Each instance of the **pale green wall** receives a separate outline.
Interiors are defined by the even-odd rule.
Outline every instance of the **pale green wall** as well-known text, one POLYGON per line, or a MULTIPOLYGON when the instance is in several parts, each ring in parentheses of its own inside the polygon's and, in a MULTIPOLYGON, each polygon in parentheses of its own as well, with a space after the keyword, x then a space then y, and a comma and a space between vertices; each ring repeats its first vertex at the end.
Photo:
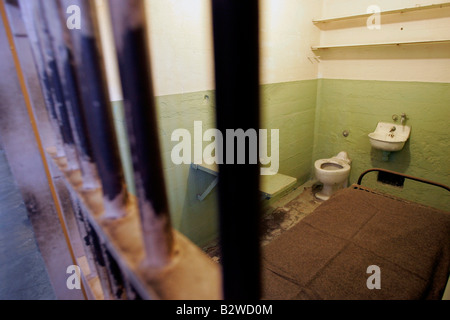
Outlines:
MULTIPOLYGON (((190 93, 156 97, 156 102, 159 119, 159 130, 165 179, 173 227, 180 231, 198 245, 203 245, 217 236, 217 228, 216 189, 206 199, 201 202, 197 200, 196 196, 204 191, 214 177, 203 172, 191 169, 189 165, 173 165, 171 158, 171 149, 179 142, 171 142, 171 135, 173 130, 181 128, 188 129, 193 136, 194 121, 203 121, 203 130, 215 127, 214 120, 214 105, 215 101, 214 92, 210 91, 190 93)), ((132 164, 129 149, 122 101, 116 101, 112 103, 117 134, 127 183, 129 191, 134 194, 132 164)))
POLYGON ((274 129, 280 129, 280 138, 279 142, 280 150, 280 164, 279 173, 285 174, 294 177, 298 179, 298 184, 302 184, 310 178, 311 170, 310 164, 312 159, 313 152, 314 132, 317 90, 317 80, 305 80, 303 81, 288 82, 263 85, 261 88, 261 128, 274 129))
MULTIPOLYGON (((196 195, 202 193, 212 181, 214 177, 204 172, 194 170, 188 165, 174 165, 171 160, 171 150, 178 143, 170 141, 173 130, 180 128, 188 129, 193 137, 194 121, 202 121, 204 131, 210 128, 215 128, 215 98, 214 91, 202 91, 198 92, 159 96, 156 100, 160 123, 160 134, 164 168, 172 217, 174 227, 187 236, 195 243, 201 246, 216 238, 218 223, 217 200, 217 187, 204 201, 198 201, 196 195)), ((316 105, 317 81, 313 80, 271 84, 261 86, 261 129, 280 129, 280 165, 279 172, 295 177, 302 183, 309 179, 311 174, 311 169, 310 165, 312 157, 315 109, 316 105)))
MULTIPOLYGON (((159 120, 159 129, 164 170, 173 226, 188 237, 195 243, 202 246, 217 237, 218 218, 217 207, 217 190, 215 189, 202 201, 197 201, 197 194, 201 194, 215 178, 205 172, 193 170, 189 165, 173 165, 171 158, 171 150, 178 142, 171 142, 171 135, 174 130, 180 128, 189 129, 193 138, 193 131, 194 121, 203 121, 203 131, 215 127, 215 98, 214 91, 197 92, 160 96, 156 97, 156 102, 159 120)), ((279 129, 280 143, 280 172, 297 178, 300 185, 311 177, 311 164, 313 148, 314 126, 314 120, 316 109, 317 81, 313 80, 261 85, 261 128, 269 129, 279 129)), ((130 191, 134 192, 131 164, 127 143, 122 101, 115 101, 113 105, 115 119, 122 159, 130 191)), ((209 143, 204 142, 204 147, 209 143)))
MULTIPOLYGON (((397 171, 450 185, 450 171, 448 167, 450 154, 449 150, 450 118, 450 83, 401 82, 397 81, 368 81, 346 80, 318 79, 318 96, 314 150, 314 159, 327 158, 345 150, 353 161, 350 178, 351 183, 356 182, 360 173, 369 168, 378 167, 397 171), (407 125, 412 127, 411 136, 403 150, 391 154, 389 162, 382 161, 382 152, 372 148, 367 135, 374 130, 378 122, 392 122, 392 114, 399 115, 404 112, 408 117, 407 125), (351 134, 346 138, 341 133, 347 129, 351 134)), ((397 188, 388 187, 384 190, 443 209, 450 210, 450 198, 447 191, 421 186, 414 182, 408 182, 403 191, 399 193, 397 188)), ((371 186, 379 188, 380 184, 373 182, 371 186)))
MULTIPOLYGON (((396 82, 319 79, 261 85, 261 129, 280 129, 280 173, 296 177, 299 185, 314 177, 313 162, 318 159, 331 157, 341 151, 347 151, 352 161, 350 183, 356 182, 360 172, 373 167, 382 167, 450 185, 450 171, 447 166, 449 155, 450 83, 396 82), (392 154, 389 162, 382 162, 382 152, 371 148, 367 135, 375 129, 377 122, 382 121, 390 122, 393 114, 401 115, 402 111, 408 115, 408 125, 412 126, 411 138, 403 150, 392 154), (351 134, 346 138, 341 133, 347 129, 351 134)), ((174 165, 171 160, 171 150, 178 142, 171 142, 171 133, 178 128, 188 129, 193 137, 193 121, 203 121, 203 131, 215 127, 215 96, 213 90, 156 97, 163 162, 173 226, 201 247, 217 237, 218 218, 216 189, 203 201, 198 201, 196 196, 204 191, 214 178, 205 172, 193 170, 189 165, 174 165)), ((385 190, 412 200, 422 201, 433 206, 450 210, 449 196, 446 191, 419 186, 415 183, 408 183, 406 190, 399 194, 396 189, 389 188, 385 190)), ((127 148, 122 102, 113 103, 121 151, 128 183, 132 185, 131 163, 127 148)), ((365 180, 368 186, 380 188, 373 180, 374 175, 365 180)), ((265 201, 264 207, 272 203, 265 201)))
POLYGON ((128 139, 128 135, 126 130, 124 110, 122 101, 113 101, 112 104, 113 115, 116 133, 118 142, 119 150, 125 177, 126 182, 128 190, 131 194, 135 195, 135 189, 131 156, 129 148, 128 139))
POLYGON ((171 159, 171 150, 178 142, 171 142, 172 132, 177 129, 188 129, 191 133, 193 151, 193 143, 194 121, 203 121, 203 131, 215 127, 215 96, 213 91, 204 91, 199 92, 160 96, 156 98, 156 102, 159 118, 161 148, 163 153, 163 164, 170 207, 173 226, 197 244, 201 246, 214 239, 217 235, 217 190, 215 189, 202 201, 197 200, 197 194, 202 194, 215 177, 204 172, 192 169, 188 164, 174 165, 171 159))

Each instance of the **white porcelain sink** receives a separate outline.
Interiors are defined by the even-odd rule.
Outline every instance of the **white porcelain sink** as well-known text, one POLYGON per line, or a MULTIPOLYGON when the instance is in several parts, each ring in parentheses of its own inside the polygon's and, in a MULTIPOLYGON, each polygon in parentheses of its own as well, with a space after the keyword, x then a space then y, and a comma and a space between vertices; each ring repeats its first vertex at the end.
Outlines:
POLYGON ((373 132, 368 135, 372 146, 377 149, 390 152, 394 151, 398 151, 402 149, 409 138, 411 129, 409 126, 382 122, 379 122, 377 126, 374 132, 373 132))

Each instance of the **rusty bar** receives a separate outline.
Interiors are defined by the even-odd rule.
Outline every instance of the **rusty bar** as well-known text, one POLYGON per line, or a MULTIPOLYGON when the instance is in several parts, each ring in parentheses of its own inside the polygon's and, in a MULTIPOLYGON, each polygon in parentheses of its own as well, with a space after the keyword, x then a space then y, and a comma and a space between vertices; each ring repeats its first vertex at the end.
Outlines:
POLYGON ((47 72, 46 63, 41 48, 37 31, 35 26, 34 19, 35 14, 33 13, 35 9, 35 4, 36 3, 24 0, 19 0, 23 20, 27 33, 33 58, 37 69, 39 81, 50 123, 52 127, 56 145, 55 146, 56 150, 54 152, 56 157, 64 157, 65 153, 63 145, 60 123, 55 106, 55 102, 52 95, 49 77, 47 72))
POLYGON ((124 99, 124 103, 134 171, 135 181, 146 253, 145 263, 154 267, 160 267, 166 265, 171 258, 173 247, 173 238, 165 185, 163 174, 160 149, 150 64, 150 56, 145 17, 144 1, 140 0, 109 0, 112 21, 114 21, 114 35, 117 52, 124 99))
POLYGON ((33 25, 37 33, 38 41, 45 65, 45 69, 48 76, 50 90, 54 104, 56 114, 58 119, 62 140, 63 140, 65 153, 67 164, 66 171, 79 170, 78 155, 75 147, 75 143, 70 122, 59 71, 57 67, 55 55, 51 41, 51 38, 47 24, 43 17, 43 13, 39 5, 38 1, 22 1, 21 5, 28 8, 30 14, 28 17, 32 19, 33 25))
POLYGON ((105 253, 105 248, 99 236, 92 225, 87 221, 87 229, 89 236, 89 238, 92 243, 94 250, 96 261, 99 267, 102 284, 106 290, 105 300, 111 300, 115 299, 115 292, 114 294, 115 287, 112 276, 110 272, 108 264, 106 260, 105 253))
POLYGON ((100 244, 104 260, 106 264, 106 268, 108 271, 109 279, 111 284, 112 292, 112 297, 116 300, 128 300, 126 289, 124 283, 123 276, 120 268, 116 261, 106 247, 105 243, 100 242, 100 244))
POLYGON ((41 8, 42 20, 47 24, 53 48, 55 55, 55 59, 59 74, 61 75, 61 83, 64 95, 65 103, 67 107, 68 115, 79 159, 83 180, 83 187, 86 189, 95 189, 99 187, 97 173, 93 158, 92 148, 87 138, 87 130, 85 121, 81 106, 80 90, 79 89, 74 68, 73 53, 67 26, 62 23, 66 18, 60 15, 61 11, 56 1, 45 1, 38 1, 41 8))
POLYGON ((102 185, 104 205, 104 217, 114 219, 121 218, 126 214, 124 209, 128 199, 123 170, 119 152, 111 106, 108 93, 106 76, 103 64, 103 60, 97 27, 95 19, 95 4, 88 0, 61 0, 61 6, 62 10, 74 5, 80 8, 82 25, 80 30, 74 29, 69 31, 73 46, 73 53, 82 99, 82 105, 87 127, 88 135, 93 151, 94 158, 102 185))
POLYGON ((94 241, 98 241, 98 237, 92 234, 93 230, 89 223, 87 218, 79 202, 78 197, 72 196, 72 201, 77 221, 79 228, 80 235, 83 240, 86 253, 91 270, 95 270, 100 282, 102 290, 104 300, 110 300, 112 295, 111 291, 111 287, 108 276, 105 263, 102 256, 100 256, 100 244, 94 241))
POLYGON ((136 291, 133 287, 130 281, 122 269, 120 269, 123 285, 125 292, 127 300, 142 300, 136 291))
MULTIPOLYGON (((223 134, 229 129, 255 130, 259 133, 259 75, 258 0, 212 0, 215 65, 216 97, 216 115, 217 127, 223 134)), ((250 149, 247 144, 246 153, 247 157, 246 164, 219 164, 219 190, 220 238, 223 272, 223 290, 225 299, 260 299, 260 266, 259 227, 260 207, 258 190, 260 170, 258 164, 250 164, 249 153, 250 149)), ((223 159, 227 159, 227 148, 223 148, 223 159)))

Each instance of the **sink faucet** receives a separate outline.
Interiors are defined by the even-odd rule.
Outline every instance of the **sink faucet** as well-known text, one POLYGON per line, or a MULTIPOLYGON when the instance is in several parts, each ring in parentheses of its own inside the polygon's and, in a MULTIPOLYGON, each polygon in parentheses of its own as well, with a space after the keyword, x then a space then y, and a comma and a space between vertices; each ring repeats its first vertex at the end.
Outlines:
POLYGON ((403 126, 406 121, 406 115, 407 114, 403 113, 401 115, 401 123, 403 126))
POLYGON ((392 138, 394 137, 394 131, 396 131, 396 127, 394 125, 390 130, 388 136, 392 138))

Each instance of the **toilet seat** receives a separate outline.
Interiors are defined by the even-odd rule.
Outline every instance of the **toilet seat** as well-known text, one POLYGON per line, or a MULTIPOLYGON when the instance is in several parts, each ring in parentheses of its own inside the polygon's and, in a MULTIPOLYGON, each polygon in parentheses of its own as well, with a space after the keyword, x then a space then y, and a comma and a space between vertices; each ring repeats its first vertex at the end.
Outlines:
POLYGON ((343 187, 347 187, 348 179, 351 168, 350 166, 351 162, 346 152, 342 151, 337 155, 331 158, 325 159, 320 159, 315 161, 315 173, 316 177, 323 185, 322 189, 315 194, 316 198, 323 200, 328 200, 333 193, 338 189, 343 187))
POLYGON ((317 170, 330 171, 337 172, 350 170, 350 165, 343 160, 342 159, 334 158, 331 158, 327 159, 320 159, 315 161, 315 167, 317 170), (332 165, 328 167, 330 168, 322 168, 324 167, 322 166, 327 164, 331 164, 332 165), (340 168, 336 166, 336 165, 340 166, 340 168))

